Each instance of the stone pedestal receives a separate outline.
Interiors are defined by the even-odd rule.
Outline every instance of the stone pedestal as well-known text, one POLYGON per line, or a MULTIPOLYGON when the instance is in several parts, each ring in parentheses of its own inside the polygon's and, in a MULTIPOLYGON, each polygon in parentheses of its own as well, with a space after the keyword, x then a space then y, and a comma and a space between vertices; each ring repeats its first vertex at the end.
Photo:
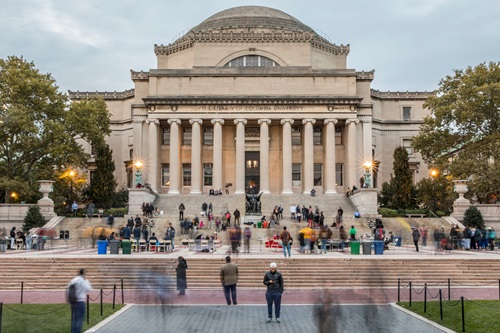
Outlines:
POLYGON ((41 210, 41 212, 44 217, 46 221, 48 221, 58 215, 54 211, 54 203, 49 197, 49 193, 53 192, 53 187, 54 181, 45 180, 41 180, 37 182, 41 185, 39 191, 44 195, 37 203, 41 210))
POLYGON ((138 214, 142 215, 142 211, 141 207, 143 203, 152 203, 156 197, 154 193, 150 190, 146 188, 129 188, 128 192, 129 194, 129 204, 128 215, 134 215, 138 214))
POLYGON ((377 192, 378 193, 377 189, 369 189, 363 188, 355 191, 350 197, 351 201, 360 213, 361 217, 373 218, 378 216, 377 192))
POLYGON ((468 185, 467 187, 468 180, 454 180, 455 185, 454 187, 454 191, 459 194, 459 198, 456 199, 453 205, 453 213, 450 215, 459 221, 463 222, 465 211, 471 206, 470 201, 464 198, 464 194, 468 192, 468 185))

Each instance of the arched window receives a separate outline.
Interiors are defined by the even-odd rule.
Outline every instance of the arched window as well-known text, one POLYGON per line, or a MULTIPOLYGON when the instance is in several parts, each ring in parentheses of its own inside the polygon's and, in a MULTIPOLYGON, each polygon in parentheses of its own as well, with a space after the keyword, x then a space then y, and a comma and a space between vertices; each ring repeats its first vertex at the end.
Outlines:
POLYGON ((271 59, 263 56, 255 55, 245 55, 247 56, 242 56, 234 59, 230 61, 223 66, 227 67, 276 67, 281 66, 271 59))

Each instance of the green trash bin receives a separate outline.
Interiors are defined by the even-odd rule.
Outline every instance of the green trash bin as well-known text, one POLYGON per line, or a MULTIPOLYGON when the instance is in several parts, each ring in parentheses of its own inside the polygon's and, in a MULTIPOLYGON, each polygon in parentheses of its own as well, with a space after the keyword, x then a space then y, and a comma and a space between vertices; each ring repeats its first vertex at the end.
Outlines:
POLYGON ((359 255, 360 253, 360 242, 358 241, 353 241, 351 240, 350 242, 351 254, 359 255))
POLYGON ((258 221, 260 222, 257 222, 257 228, 262 228, 262 221, 258 221))
POLYGON ((131 244, 132 244, 130 240, 122 240, 122 254, 131 254, 131 244))

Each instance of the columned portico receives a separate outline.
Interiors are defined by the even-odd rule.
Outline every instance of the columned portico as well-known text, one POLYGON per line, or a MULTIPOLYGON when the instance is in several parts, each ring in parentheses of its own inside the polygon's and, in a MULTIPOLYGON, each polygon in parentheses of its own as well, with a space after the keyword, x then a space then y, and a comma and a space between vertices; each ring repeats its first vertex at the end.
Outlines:
POLYGON ((235 167, 236 171, 235 180, 235 194, 245 194, 245 126, 247 123, 247 119, 235 119, 234 123, 236 126, 236 152, 235 167))
POLYGON ((168 122, 170 125, 170 175, 171 173, 170 181, 169 194, 180 194, 180 153, 179 130, 179 126, 181 123, 181 119, 169 119, 168 122))
POLYGON ((309 193, 313 189, 314 183, 314 157, 313 134, 313 126, 317 120, 314 119, 303 119, 302 123, 304 126, 304 143, 303 147, 304 151, 303 156, 304 156, 303 165, 303 177, 304 181, 303 192, 305 194, 309 193))
POLYGON ((202 119, 192 119, 189 121, 192 126, 192 133, 191 156, 191 185, 190 194, 201 194, 201 172, 202 168, 201 161, 201 126, 203 122, 202 119))
POLYGON ((260 191, 266 194, 270 194, 269 185, 269 126, 271 122, 271 119, 259 119, 258 123, 260 126, 260 191))
POLYGON ((357 184, 356 175, 356 171, 358 166, 356 164, 357 149, 356 138, 356 126, 360 121, 356 119, 346 119, 347 131, 347 149, 346 153, 347 167, 347 180, 348 178, 347 186, 350 187, 357 184))
POLYGON ((152 120, 147 120, 146 123, 149 123, 148 136, 148 154, 147 173, 147 178, 152 190, 157 193, 158 177, 157 179, 159 169, 158 168, 159 163, 158 162, 159 147, 158 142, 158 130, 159 120, 154 119, 152 120))
POLYGON ((211 122, 214 126, 213 151, 213 186, 215 189, 219 189, 223 188, 223 171, 222 138, 222 125, 224 125, 224 119, 212 119, 211 122))
POLYGON ((325 119, 324 122, 326 126, 325 158, 324 163, 325 185, 324 192, 326 194, 333 194, 337 193, 336 188, 336 162, 335 139, 335 124, 337 123, 337 119, 325 119))
POLYGON ((295 121, 292 119, 283 119, 279 122, 282 126, 283 137, 282 160, 282 173, 283 171, 282 177, 283 185, 282 194, 293 194, 292 185, 292 145, 291 130, 291 126, 295 121))

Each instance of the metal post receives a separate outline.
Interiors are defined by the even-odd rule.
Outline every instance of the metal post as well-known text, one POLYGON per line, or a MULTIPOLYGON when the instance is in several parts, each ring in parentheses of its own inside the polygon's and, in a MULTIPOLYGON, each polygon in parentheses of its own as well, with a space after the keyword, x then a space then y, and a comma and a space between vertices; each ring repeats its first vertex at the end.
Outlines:
POLYGON ((101 287, 100 292, 100 312, 102 318, 103 315, 103 290, 101 287))
POLYGON ((427 283, 425 283, 424 288, 424 313, 426 313, 427 306, 426 302, 427 304, 427 283))
POLYGON ((124 296, 123 283, 123 279, 120 279, 121 283, 121 290, 122 306, 124 303, 124 296))
POLYGON ((21 298, 20 303, 23 304, 23 298, 24 286, 24 282, 21 282, 21 298))
POLYGON ((442 291, 440 288, 439 292, 439 296, 440 310, 440 317, 441 321, 443 320, 443 316, 442 303, 442 291))
POLYGON ((410 308, 412 304, 412 292, 411 294, 412 288, 412 283, 410 280, 409 285, 409 304, 410 308))
POLYGON ((0 333, 2 332, 2 326, 3 310, 3 302, 1 302, 0 305, 0 333))
POLYGON ((87 324, 89 324, 89 312, 90 298, 88 294, 87 297, 87 310, 86 308, 87 312, 87 324))
MULTIPOLYGON (((402 279, 398 278, 398 304, 400 301, 400 288, 401 280, 402 279)), ((499 281, 499 287, 500 285, 500 279, 499 281)), ((500 286, 499 289, 500 290, 500 286)), ((498 292, 500 293, 500 291, 498 292)))
POLYGON ((116 292, 116 284, 114 284, 113 291, 113 309, 115 309, 116 292))
POLYGON ((465 323, 464 306, 464 298, 462 295, 461 299, 461 303, 462 319, 462 331, 465 332, 465 323))
POLYGON ((448 279, 448 299, 450 302, 451 296, 451 279, 448 279))

